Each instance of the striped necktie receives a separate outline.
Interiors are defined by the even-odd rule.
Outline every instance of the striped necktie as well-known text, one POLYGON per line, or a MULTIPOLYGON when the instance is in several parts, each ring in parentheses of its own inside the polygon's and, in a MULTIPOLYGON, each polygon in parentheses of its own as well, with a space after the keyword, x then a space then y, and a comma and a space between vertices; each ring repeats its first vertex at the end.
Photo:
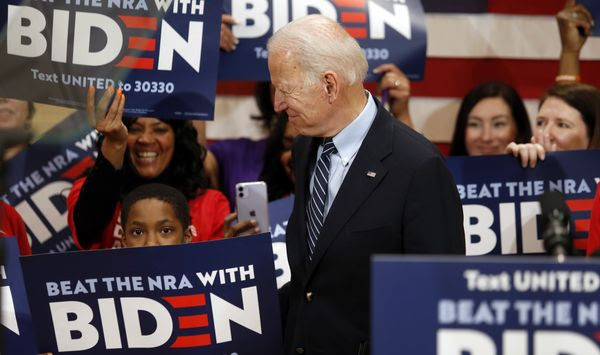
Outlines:
POLYGON ((337 150, 331 138, 325 138, 323 142, 323 150, 318 161, 314 172, 312 193, 310 201, 307 208, 307 212, 308 218, 307 223, 308 235, 309 259, 312 260, 312 256, 320 233, 323 225, 325 208, 327 201, 328 183, 330 164, 330 158, 331 154, 335 154, 337 150))

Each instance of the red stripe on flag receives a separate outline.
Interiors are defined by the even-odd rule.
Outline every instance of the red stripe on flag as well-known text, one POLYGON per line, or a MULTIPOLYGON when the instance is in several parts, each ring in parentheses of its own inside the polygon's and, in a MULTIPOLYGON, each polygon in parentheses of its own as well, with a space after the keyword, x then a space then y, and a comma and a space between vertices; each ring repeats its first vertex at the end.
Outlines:
POLYGON ((365 23, 367 22, 366 13, 362 12, 341 12, 341 22, 346 23, 365 23))
POLYGON ((162 298, 169 303, 172 307, 177 308, 183 308, 200 306, 204 306, 206 303, 205 294, 193 294, 195 295, 175 296, 167 296, 162 298))
POLYGON ((577 239, 573 240, 573 246, 575 249, 582 250, 586 250, 587 248, 587 238, 583 238, 581 239, 577 239))
POLYGON ((197 328, 204 327, 208 326, 208 316, 205 314, 199 314, 201 315, 186 316, 182 316, 178 317, 179 327, 180 329, 197 328))
POLYGON ((114 66, 119 67, 123 67, 137 69, 144 69, 149 70, 153 69, 154 65, 154 58, 140 58, 132 56, 124 56, 119 63, 114 66))
POLYGON ((199 334, 201 335, 185 336, 180 336, 176 338, 174 343, 171 346, 171 348, 184 348, 197 347, 206 346, 211 344, 210 334, 199 334))
POLYGON ((334 0, 334 3, 339 7, 357 7, 364 8, 365 6, 365 0, 334 0))
POLYGON ((83 172, 89 168, 94 165, 94 159, 90 156, 88 156, 84 158, 79 162, 69 169, 67 171, 63 172, 62 177, 68 178, 73 180, 79 178, 83 173, 83 172))
POLYGON ((590 226, 590 219, 575 219, 575 228, 576 232, 589 232, 590 226))
POLYGON ((128 38, 128 48, 146 51, 155 51, 156 47, 156 40, 152 38, 141 37, 137 37, 133 36, 128 38))
POLYGON ((157 19, 154 17, 132 16, 125 16, 123 15, 118 17, 124 22, 126 27, 131 28, 137 28, 155 30, 157 29, 157 19))
MULTIPOLYGON (((411 96, 461 98, 475 86, 486 81, 499 80, 513 85, 524 99, 538 99, 544 91, 554 84, 554 80, 558 70, 558 61, 552 60, 483 59, 442 58, 427 58, 424 81, 411 81, 411 96)), ((217 94, 222 95, 254 95, 255 86, 254 82, 244 81, 219 81, 217 87, 217 94)), ((581 67, 582 81, 600 88, 600 61, 581 61, 581 67)), ((369 90, 374 90, 376 85, 368 82, 366 86, 369 90)))
POLYGON ((488 11, 492 13, 527 15, 554 15, 564 7, 565 0, 488 0, 488 11))
POLYGON ((591 211, 592 209, 594 199, 582 199, 580 200, 565 200, 566 203, 570 210, 574 212, 577 211, 591 211))
POLYGON ((345 29, 353 38, 358 39, 362 39, 367 38, 367 29, 363 27, 344 27, 345 29))
MULTIPOLYGON (((554 80, 558 70, 558 60, 552 60, 487 59, 438 58, 428 58, 425 70, 425 80, 418 82, 411 82, 411 96, 451 97, 462 97, 475 86, 486 81, 499 80, 513 85, 523 98, 538 99, 547 88, 554 84, 554 80)), ((582 81, 600 88, 600 76, 596 74, 600 71, 600 61, 582 61, 581 66, 582 81)))

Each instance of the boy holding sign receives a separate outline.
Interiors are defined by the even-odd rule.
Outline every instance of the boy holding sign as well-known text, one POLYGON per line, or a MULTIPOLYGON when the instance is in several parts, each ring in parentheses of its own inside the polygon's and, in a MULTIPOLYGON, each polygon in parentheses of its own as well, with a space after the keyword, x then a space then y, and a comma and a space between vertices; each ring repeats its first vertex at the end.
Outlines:
POLYGON ((162 184, 153 183, 139 186, 124 197, 121 213, 121 221, 124 228, 123 241, 125 247, 129 247, 182 244, 192 242, 191 219, 187 202, 183 194, 175 188, 162 184))

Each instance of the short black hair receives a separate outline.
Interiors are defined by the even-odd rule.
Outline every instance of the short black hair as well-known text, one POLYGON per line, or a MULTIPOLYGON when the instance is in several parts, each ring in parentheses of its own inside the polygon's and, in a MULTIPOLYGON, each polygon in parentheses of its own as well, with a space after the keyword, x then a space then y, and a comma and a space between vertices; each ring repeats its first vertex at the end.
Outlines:
POLYGON ((158 183, 150 183, 148 184, 141 185, 131 191, 124 197, 121 210, 121 225, 125 227, 131 207, 138 201, 148 199, 154 199, 166 202, 173 207, 176 216, 185 230, 191 223, 191 219, 188 205, 185 197, 182 192, 177 189, 167 185, 158 183))

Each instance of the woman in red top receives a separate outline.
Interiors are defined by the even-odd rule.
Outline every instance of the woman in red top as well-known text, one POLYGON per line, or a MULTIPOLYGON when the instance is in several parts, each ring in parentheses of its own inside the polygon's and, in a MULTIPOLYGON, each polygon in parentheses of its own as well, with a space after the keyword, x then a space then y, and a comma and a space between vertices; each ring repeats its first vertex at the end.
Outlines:
MULTIPOLYGON (((209 183, 202 165, 207 151, 196 142, 196 131, 191 122, 182 120, 165 120, 147 117, 129 118, 122 118, 125 99, 121 89, 118 90, 106 115, 95 109, 95 90, 91 86, 88 91, 88 117, 97 117, 96 129, 102 134, 98 156, 90 174, 86 178, 76 181, 67 200, 68 220, 75 242, 80 248, 89 249, 117 247, 121 245, 122 229, 119 222, 120 202, 123 196, 139 185, 151 182, 163 183, 179 189, 187 198, 192 219, 193 233, 193 241, 202 241, 222 238, 224 218, 229 212, 229 203, 222 193, 207 188, 209 183)), ((114 89, 110 86, 98 105, 102 107, 114 93, 114 89)))

